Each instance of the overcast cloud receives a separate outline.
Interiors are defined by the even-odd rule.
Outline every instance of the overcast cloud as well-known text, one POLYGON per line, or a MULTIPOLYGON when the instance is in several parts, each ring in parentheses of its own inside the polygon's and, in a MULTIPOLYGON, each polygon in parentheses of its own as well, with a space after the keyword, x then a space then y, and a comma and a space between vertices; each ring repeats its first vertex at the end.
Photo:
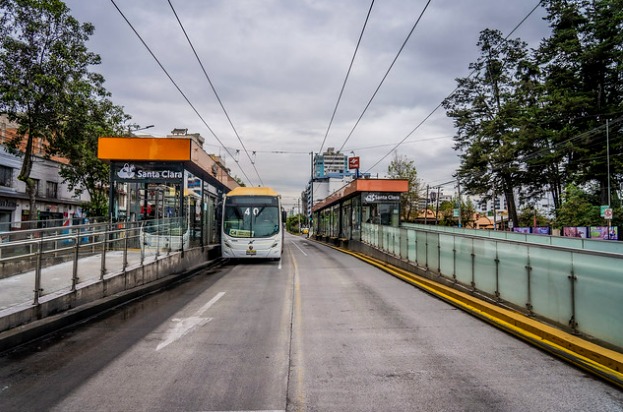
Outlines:
MULTIPOLYGON (((255 166, 264 184, 280 190, 287 205, 295 204, 310 177, 311 152, 319 152, 371 1, 367 0, 171 0, 249 154, 255 151, 255 166)), ((102 57, 102 64, 93 69, 104 76, 113 101, 133 117, 132 123, 156 126, 146 132, 158 136, 166 136, 175 128, 185 128, 206 138, 205 151, 222 155, 233 172, 251 186, 261 182, 221 109, 171 9, 167 0, 115 0, 115 2, 224 145, 224 149, 166 76, 110 0, 66 0, 72 15, 82 22, 92 22, 96 29, 87 46, 102 57), (241 151, 237 160, 229 156, 237 151, 241 151)), ((487 28, 499 29, 505 36, 536 6, 537 0, 433 0, 377 95, 342 151, 361 156, 362 169, 382 178, 394 154, 387 155, 395 144, 404 139, 456 86, 455 78, 468 75, 468 64, 478 57, 476 44, 480 31, 487 28)), ((376 0, 338 111, 324 147, 341 147, 427 2, 425 0, 376 0)), ((436 184, 449 180, 458 165, 457 153, 452 149, 454 129, 441 108, 396 150, 414 162, 423 183, 436 184)), ((549 31, 540 8, 514 33, 534 48, 549 31)))

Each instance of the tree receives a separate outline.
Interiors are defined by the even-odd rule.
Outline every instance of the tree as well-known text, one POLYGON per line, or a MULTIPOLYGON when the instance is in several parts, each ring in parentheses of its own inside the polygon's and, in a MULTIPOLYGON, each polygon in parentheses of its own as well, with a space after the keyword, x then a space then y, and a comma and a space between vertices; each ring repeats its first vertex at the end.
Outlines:
POLYGON ((498 30, 484 29, 480 35, 478 45, 481 51, 481 56, 469 66, 473 74, 465 78, 457 79, 458 86, 456 91, 442 102, 448 116, 453 118, 457 133, 455 137, 455 150, 461 151, 461 163, 458 173, 466 194, 482 195, 487 199, 494 198, 496 193, 503 193, 506 199, 510 218, 517 224, 515 189, 521 186, 524 178, 519 158, 520 148, 519 132, 522 120, 526 115, 523 109, 526 98, 523 92, 526 82, 533 74, 526 44, 519 39, 507 40, 498 30))
POLYGON ((92 216, 108 216, 108 191, 110 176, 110 169, 108 164, 97 158, 97 145, 99 136, 120 135, 124 133, 124 124, 130 117, 124 113, 122 108, 113 104, 106 98, 108 94, 101 88, 94 88, 95 95, 77 96, 72 105, 72 116, 62 123, 62 129, 54 135, 53 143, 50 147, 50 152, 67 158, 70 163, 61 165, 60 174, 68 184, 68 188, 78 195, 84 190, 88 191, 91 201, 83 206, 83 210, 92 216))
POLYGON ((288 216, 286 222, 286 229, 290 232, 295 233, 299 233, 301 228, 305 221, 305 218, 303 214, 295 214, 297 215, 288 216), (301 224, 301 226, 298 225, 301 224))
POLYGON ((407 221, 411 220, 411 213, 417 211, 417 204, 420 197, 421 187, 421 183, 417 176, 417 171, 413 161, 407 160, 406 156, 402 157, 395 152, 394 158, 389 164, 387 174, 389 178, 396 179, 404 179, 408 181, 408 192, 401 194, 401 210, 402 214, 401 218, 403 221, 407 221))
POLYGON ((36 182, 30 177, 33 161, 33 140, 39 138, 47 142, 46 149, 50 154, 55 141, 60 135, 66 122, 72 115, 73 101, 77 95, 91 94, 84 91, 90 90, 93 84, 102 81, 101 77, 89 72, 88 67, 100 63, 99 55, 88 52, 85 43, 93 32, 93 27, 90 23, 82 24, 69 15, 68 7, 60 0, 0 0, 0 7, 3 11, 0 23, 0 113, 6 114, 9 119, 19 124, 18 134, 6 145, 16 154, 23 155, 23 164, 17 179, 25 182, 30 201, 30 218, 35 219, 36 182))
POLYGON ((246 187, 246 185, 242 179, 238 176, 234 176, 233 179, 238 183, 240 187, 246 187))
POLYGON ((600 207, 594 205, 589 201, 589 195, 573 184, 570 184, 566 187, 563 199, 563 203, 559 209, 554 223, 556 227, 561 228, 565 226, 585 226, 600 225, 603 221, 600 217, 600 207))
POLYGON ((544 73, 544 90, 540 112, 534 120, 550 131, 547 139, 549 148, 548 155, 541 164, 549 162, 562 172, 561 186, 569 182, 581 186, 595 182, 599 184, 600 204, 607 204, 609 177, 620 183, 623 170, 623 138, 621 131, 623 104, 623 86, 621 80, 623 69, 623 0, 547 0, 544 4, 553 34, 541 43, 537 55, 537 60, 544 73), (610 120, 612 127, 609 131, 610 153, 610 177, 607 165, 606 119, 610 120))
POLYGON ((537 209, 532 206, 529 206, 522 209, 519 215, 519 226, 524 227, 545 226, 549 226, 549 221, 545 216, 541 215, 537 209))

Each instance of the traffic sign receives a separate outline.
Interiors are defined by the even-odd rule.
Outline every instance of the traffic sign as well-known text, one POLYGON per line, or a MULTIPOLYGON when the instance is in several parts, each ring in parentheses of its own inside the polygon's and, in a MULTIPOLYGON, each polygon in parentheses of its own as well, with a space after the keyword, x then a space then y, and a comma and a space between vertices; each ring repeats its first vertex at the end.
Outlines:
POLYGON ((612 208, 608 208, 604 210, 604 218, 610 220, 613 218, 613 210, 612 208))

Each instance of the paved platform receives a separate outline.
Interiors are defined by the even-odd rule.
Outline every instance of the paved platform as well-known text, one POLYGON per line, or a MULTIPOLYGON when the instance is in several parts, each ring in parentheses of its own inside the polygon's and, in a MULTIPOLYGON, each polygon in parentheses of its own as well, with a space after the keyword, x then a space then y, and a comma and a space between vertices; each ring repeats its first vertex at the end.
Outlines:
POLYGON ((410 272, 392 265, 387 262, 345 249, 329 245, 329 246, 367 262, 396 277, 437 297, 515 336, 591 373, 599 376, 617 386, 623 389, 623 353, 599 345, 575 335, 571 334, 518 312, 488 302, 477 297, 410 272))

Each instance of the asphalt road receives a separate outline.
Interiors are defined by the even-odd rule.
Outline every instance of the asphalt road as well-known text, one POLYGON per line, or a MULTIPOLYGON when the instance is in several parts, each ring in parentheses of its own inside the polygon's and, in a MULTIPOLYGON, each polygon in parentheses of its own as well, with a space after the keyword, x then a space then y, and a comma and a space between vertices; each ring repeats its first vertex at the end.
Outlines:
POLYGON ((598 380, 354 258, 302 238, 286 236, 287 247, 282 262, 234 263, 196 276, 172 288, 123 307, 99 319, 12 352, 0 355, 0 411, 487 411, 623 411, 623 391, 598 380))

